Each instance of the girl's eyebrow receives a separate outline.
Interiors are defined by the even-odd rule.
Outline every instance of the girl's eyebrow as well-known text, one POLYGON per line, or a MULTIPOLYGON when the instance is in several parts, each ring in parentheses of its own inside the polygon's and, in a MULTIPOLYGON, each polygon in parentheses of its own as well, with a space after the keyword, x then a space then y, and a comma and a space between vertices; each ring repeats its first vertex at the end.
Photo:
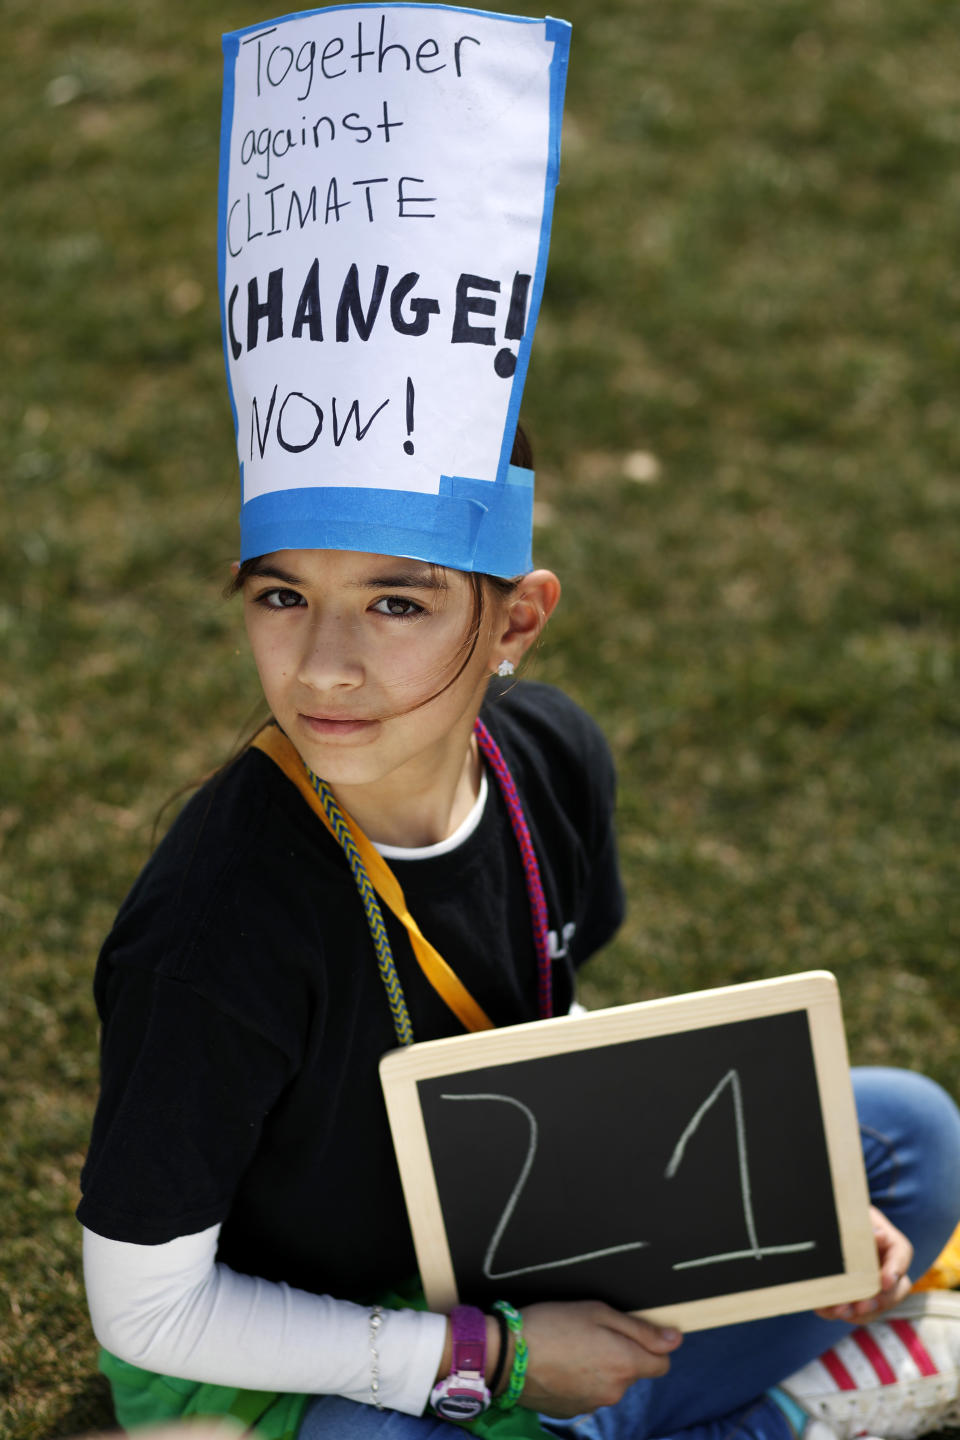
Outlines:
POLYGON ((402 570, 382 575, 373 575, 350 583, 351 588, 364 589, 391 589, 412 588, 438 590, 445 588, 443 581, 429 568, 402 570))
MULTIPOLYGON (((349 589, 395 589, 412 588, 438 590, 445 588, 444 581, 428 567, 400 570, 388 574, 371 576, 349 582, 349 589)), ((253 566, 247 573, 247 578, 270 578, 298 588, 304 587, 308 581, 271 563, 253 566)))
POLYGON ((272 564, 259 564, 246 571, 246 578, 272 578, 293 586, 302 586, 304 583, 302 579, 272 564))

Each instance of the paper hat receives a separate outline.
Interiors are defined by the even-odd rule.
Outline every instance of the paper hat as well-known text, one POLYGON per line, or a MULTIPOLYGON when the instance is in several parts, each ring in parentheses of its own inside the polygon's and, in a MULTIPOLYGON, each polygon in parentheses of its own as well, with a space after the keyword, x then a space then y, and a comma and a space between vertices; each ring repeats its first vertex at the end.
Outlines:
POLYGON ((529 570, 534 475, 509 463, 543 283, 559 157, 561 115, 569 45, 569 25, 434 4, 361 4, 320 8, 225 35, 225 68, 219 206, 219 273, 224 343, 241 470, 241 554, 244 559, 283 548, 336 548, 405 556, 508 577, 529 570))

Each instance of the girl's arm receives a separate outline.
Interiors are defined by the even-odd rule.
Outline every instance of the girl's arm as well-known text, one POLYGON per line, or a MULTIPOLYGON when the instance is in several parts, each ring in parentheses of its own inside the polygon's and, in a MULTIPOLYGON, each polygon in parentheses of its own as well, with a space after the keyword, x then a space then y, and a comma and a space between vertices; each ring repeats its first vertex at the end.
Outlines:
MULTIPOLYGON (((157 1373, 247 1389, 316 1394, 336 1394, 371 1404, 370 1309, 235 1272, 216 1261, 219 1225, 197 1233, 152 1246, 110 1240, 84 1229, 84 1272, 90 1311, 97 1340, 109 1351, 129 1363, 157 1373)), ((448 1322, 444 1316, 408 1310, 386 1311, 377 1338, 381 1404, 413 1415, 422 1413, 441 1364, 448 1322)))
MULTIPOLYGON (((84 1230, 84 1271, 93 1326, 99 1342, 119 1358, 150 1371, 239 1388, 314 1394, 338 1394, 362 1403, 372 1403, 369 1308, 231 1271, 215 1261, 219 1225, 153 1247, 113 1241, 84 1230)), ((534 1304, 523 1311, 531 1359, 521 1404, 557 1416, 568 1416, 616 1402, 632 1381, 664 1374, 681 1337, 596 1302, 534 1304)), ((450 1349, 447 1317, 413 1310, 385 1311, 377 1337, 380 1401, 385 1407, 419 1415, 425 1408, 434 1381, 450 1369, 450 1349)), ((489 1377, 498 1327, 488 1320, 489 1377)))

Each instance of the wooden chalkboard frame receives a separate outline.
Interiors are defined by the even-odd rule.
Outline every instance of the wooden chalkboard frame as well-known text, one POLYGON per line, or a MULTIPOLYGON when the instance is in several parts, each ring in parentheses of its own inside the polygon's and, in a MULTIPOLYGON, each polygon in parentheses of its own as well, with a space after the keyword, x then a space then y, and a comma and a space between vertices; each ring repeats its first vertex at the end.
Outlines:
POLYGON ((864 1298, 877 1292, 878 1267, 837 983, 828 971, 813 971, 522 1025, 421 1043, 387 1053, 380 1063, 381 1079, 422 1280, 429 1308, 447 1314, 458 1301, 458 1289, 418 1089, 420 1081, 655 1036, 665 1036, 787 1012, 806 1010, 843 1262, 842 1271, 825 1276, 634 1311, 650 1319, 689 1331, 864 1298))

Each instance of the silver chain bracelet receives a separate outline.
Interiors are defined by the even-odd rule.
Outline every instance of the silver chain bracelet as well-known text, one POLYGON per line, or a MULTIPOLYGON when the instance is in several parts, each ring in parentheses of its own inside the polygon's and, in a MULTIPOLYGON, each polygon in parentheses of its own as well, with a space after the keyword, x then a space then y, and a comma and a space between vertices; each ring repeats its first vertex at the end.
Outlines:
POLYGON ((379 1352, 377 1346, 378 1334, 383 1322, 383 1306, 375 1305, 371 1308, 369 1320, 369 1340, 371 1375, 370 1386, 373 1402, 377 1409, 381 1411, 385 1409, 379 1397, 380 1382, 379 1367, 379 1352))

